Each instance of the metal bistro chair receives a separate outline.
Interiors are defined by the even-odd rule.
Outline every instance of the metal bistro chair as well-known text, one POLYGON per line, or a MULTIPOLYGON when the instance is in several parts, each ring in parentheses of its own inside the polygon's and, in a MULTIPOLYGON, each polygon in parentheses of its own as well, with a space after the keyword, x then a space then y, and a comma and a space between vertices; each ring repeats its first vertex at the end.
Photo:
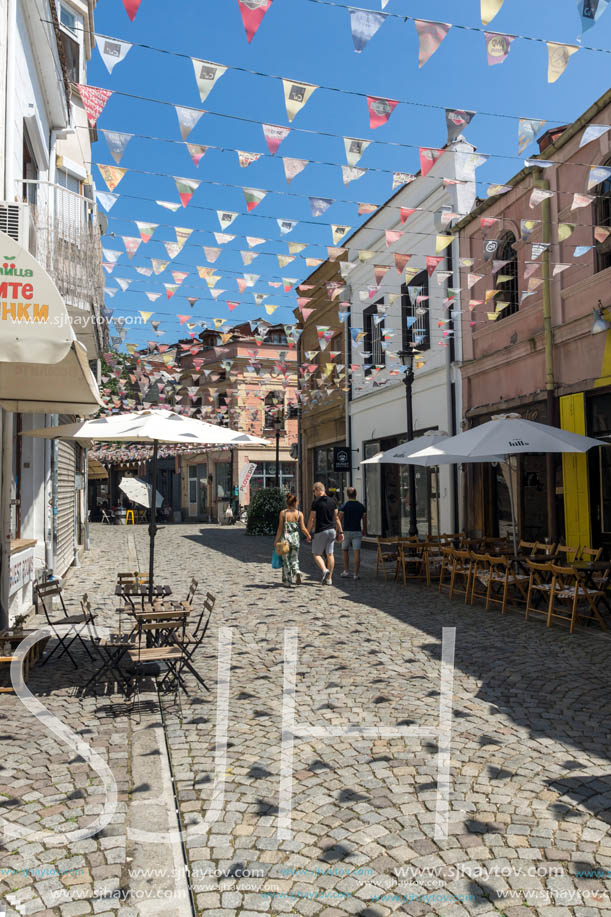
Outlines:
MULTIPOLYGON (((206 635, 216 600, 214 595, 207 593, 194 627, 188 629, 180 636, 177 631, 172 632, 170 636, 172 642, 176 643, 184 653, 183 666, 188 668, 205 690, 209 691, 204 679, 195 668, 193 657, 201 645, 206 635)), ((160 682, 160 687, 164 686, 166 679, 171 676, 169 670, 160 682)))
POLYGON ((191 610, 193 606, 193 600, 197 591, 199 583, 197 579, 192 578, 186 598, 181 601, 163 600, 164 607, 191 610))
POLYGON ((90 611, 73 614, 69 614, 64 599, 61 585, 58 580, 42 583, 34 583, 34 592, 42 607, 47 622, 58 642, 48 655, 43 658, 41 664, 46 664, 59 649, 58 659, 64 654, 67 654, 75 668, 79 667, 70 652, 70 648, 75 641, 79 642, 89 658, 94 659, 81 634, 95 618, 90 611), (62 608, 63 616, 59 618, 52 617, 52 603, 54 598, 58 598, 62 608), (58 627, 69 626, 70 630, 63 637, 58 631, 58 627), (70 631, 74 631, 73 636, 70 631), (67 637, 71 637, 68 642, 67 637))

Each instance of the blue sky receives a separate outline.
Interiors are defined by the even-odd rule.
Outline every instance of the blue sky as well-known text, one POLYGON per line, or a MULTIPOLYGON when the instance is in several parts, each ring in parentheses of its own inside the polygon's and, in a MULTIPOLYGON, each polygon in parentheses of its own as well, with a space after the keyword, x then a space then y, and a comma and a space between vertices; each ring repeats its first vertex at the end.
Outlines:
MULTIPOLYGON (((142 246, 132 261, 124 254, 106 284, 115 288, 114 276, 134 279, 128 290, 106 300, 116 315, 135 316, 139 309, 153 312, 166 334, 158 340, 167 344, 186 334, 175 315, 191 313, 193 320, 225 317, 232 323, 267 316, 262 306, 255 306, 252 291, 270 294, 264 302, 279 305, 271 320, 292 323, 297 294, 270 288, 266 281, 289 277, 303 280, 309 273, 304 257, 324 258, 331 241, 330 223, 359 226, 356 204, 335 202, 323 216, 314 220, 307 196, 381 203, 392 194, 392 175, 372 172, 344 187, 339 166, 346 163, 342 135, 414 146, 370 145, 358 166, 412 172, 419 170, 417 146, 442 147, 446 138, 444 111, 426 107, 432 105, 548 120, 548 126, 572 121, 609 87, 610 54, 583 50, 572 58, 562 78, 548 85, 546 45, 517 39, 503 65, 488 67, 482 33, 453 28, 434 56, 419 70, 417 33, 413 24, 390 16, 362 53, 354 53, 348 10, 305 0, 274 0, 251 44, 247 42, 237 0, 143 0, 132 24, 120 0, 99 0, 95 20, 97 32, 219 63, 308 82, 418 103, 397 106, 386 126, 370 131, 366 99, 319 89, 289 126, 280 80, 228 70, 202 104, 189 59, 135 47, 110 76, 95 49, 88 70, 88 84, 163 101, 294 128, 274 157, 265 156, 247 168, 239 168, 236 153, 209 150, 196 169, 184 145, 132 138, 120 164, 128 169, 168 173, 168 177, 127 173, 116 191, 121 195, 109 215, 107 248, 123 249, 119 236, 139 236, 134 220, 161 224, 150 242, 142 246), (237 235, 214 265, 222 278, 216 286, 226 291, 215 302, 195 266, 207 264, 201 245, 217 246, 212 233, 219 230, 217 208, 241 213, 227 232, 237 235), (150 257, 168 259, 162 240, 174 241, 174 225, 195 229, 190 241, 162 275, 147 278, 134 271, 136 265, 150 266, 150 257), (189 205, 173 213, 154 204, 156 199, 179 200, 171 174, 203 181, 189 205), (215 186, 206 181, 292 193, 270 195, 249 215, 240 188, 215 186), (338 165, 310 165, 288 185, 284 173, 281 156, 318 160, 338 165), (279 268, 275 253, 288 254, 287 241, 308 243, 308 248, 284 269, 279 268), (269 240, 252 251, 263 253, 245 268, 239 250, 247 250, 246 234, 269 240), (168 301, 162 282, 171 282, 170 270, 191 271, 174 297, 168 301), (234 279, 245 272, 262 275, 256 286, 240 294, 234 279), (281 237, 276 218, 301 221, 291 233, 281 237), (163 292, 155 304, 149 302, 144 291, 163 292), (231 314, 225 301, 242 301, 231 314), (200 296, 192 310, 185 297, 200 296), (337 134, 333 138, 297 130, 337 134)), ((575 0, 507 0, 489 30, 575 44, 581 31, 575 0)), ((478 172, 480 195, 488 182, 502 182, 521 168, 523 157, 517 157, 517 120, 478 114, 464 134, 482 153, 495 154, 478 172)), ((113 95, 98 122, 97 127, 181 141, 174 107, 113 95)), ((192 143, 268 153, 260 124, 204 114, 187 140, 192 143)), ((478 0, 412 0, 388 0, 387 12, 481 28, 478 0)), ((611 10, 583 38, 584 45, 611 49, 611 10)), ((141 345, 153 337, 151 326, 129 329, 127 341, 141 345)), ((102 133, 93 150, 94 161, 114 165, 102 133)), ((99 191, 106 188, 96 168, 92 171, 99 191)), ((378 9, 379 0, 354 5, 378 9)), ((533 155, 538 149, 533 144, 523 155, 533 155)))

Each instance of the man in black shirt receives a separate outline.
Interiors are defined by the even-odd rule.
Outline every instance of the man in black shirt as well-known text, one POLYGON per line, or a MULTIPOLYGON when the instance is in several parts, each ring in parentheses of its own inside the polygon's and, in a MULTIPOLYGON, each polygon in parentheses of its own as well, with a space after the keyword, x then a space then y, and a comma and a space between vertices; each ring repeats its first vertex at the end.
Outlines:
POLYGON ((349 551, 351 545, 354 553, 354 570, 353 579, 357 580, 359 576, 362 535, 366 533, 366 507, 356 499, 357 493, 355 487, 347 487, 347 493, 348 499, 340 509, 340 519, 342 523, 345 535, 343 546, 343 563, 344 569, 341 576, 345 578, 350 576, 349 563, 349 551))
POLYGON ((325 488, 322 483, 318 482, 313 486, 314 499, 308 521, 308 530, 313 533, 312 544, 312 549, 315 562, 322 572, 322 585, 331 585, 335 561, 333 552, 336 535, 339 542, 343 540, 343 533, 335 501, 326 495, 325 488), (326 562, 322 555, 326 554, 326 562))

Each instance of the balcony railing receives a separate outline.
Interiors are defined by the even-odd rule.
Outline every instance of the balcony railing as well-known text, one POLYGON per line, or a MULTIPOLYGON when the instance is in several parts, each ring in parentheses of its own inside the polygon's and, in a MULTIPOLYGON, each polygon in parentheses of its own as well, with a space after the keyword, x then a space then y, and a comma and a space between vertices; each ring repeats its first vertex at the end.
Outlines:
POLYGON ((98 313, 104 301, 104 279, 101 261, 101 240, 95 202, 82 195, 53 183, 36 180, 20 180, 27 190, 27 199, 30 206, 30 252, 51 276, 66 302, 79 308, 92 308, 98 313))

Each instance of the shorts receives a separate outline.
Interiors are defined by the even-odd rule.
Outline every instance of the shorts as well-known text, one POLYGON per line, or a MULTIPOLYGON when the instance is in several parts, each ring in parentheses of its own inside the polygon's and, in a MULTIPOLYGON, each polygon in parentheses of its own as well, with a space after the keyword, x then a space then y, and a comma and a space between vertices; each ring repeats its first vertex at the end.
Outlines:
POLYGON ((344 531, 344 540, 342 544, 342 549, 347 552, 352 545, 353 550, 358 551, 361 549, 362 539, 362 532, 358 531, 344 531))
POLYGON ((312 553, 316 556, 321 556, 324 552, 329 556, 333 555, 336 536, 336 529, 332 528, 314 534, 312 540, 312 553))

